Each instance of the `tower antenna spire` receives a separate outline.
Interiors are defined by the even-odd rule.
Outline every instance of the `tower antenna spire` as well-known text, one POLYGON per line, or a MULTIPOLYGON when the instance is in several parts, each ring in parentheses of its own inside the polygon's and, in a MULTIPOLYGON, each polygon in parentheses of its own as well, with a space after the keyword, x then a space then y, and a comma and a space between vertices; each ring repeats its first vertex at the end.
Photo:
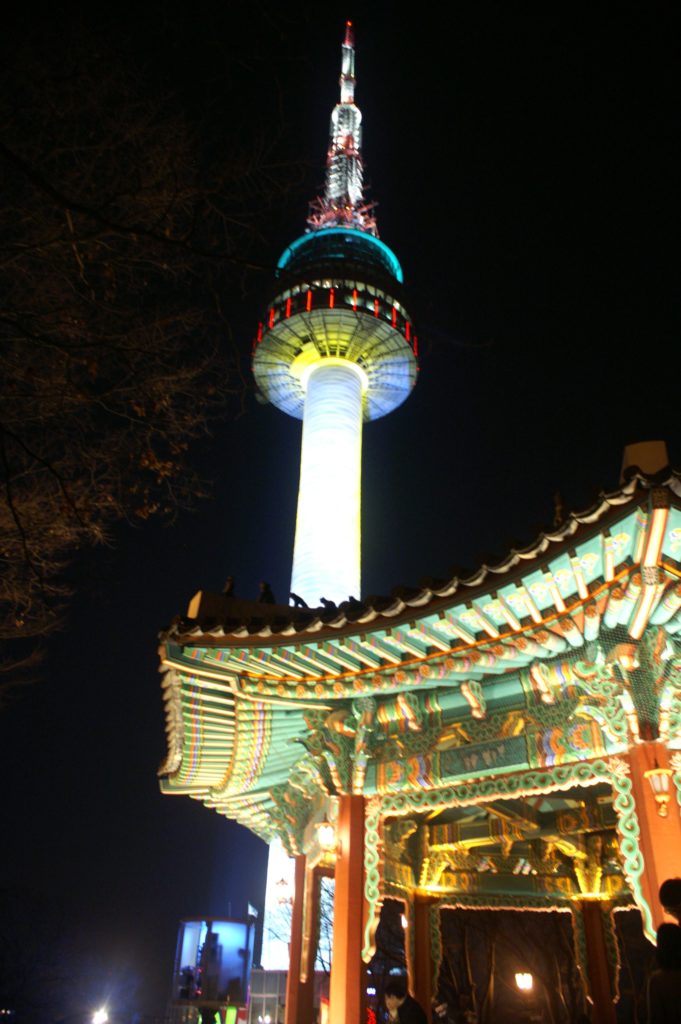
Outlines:
POLYGON ((342 51, 340 83, 340 100, 332 111, 324 193, 310 204, 309 226, 311 230, 334 227, 349 227, 368 232, 374 235, 378 234, 372 205, 365 202, 363 184, 363 162, 361 153, 362 115, 355 102, 355 53, 353 24, 349 19, 346 23, 342 51))

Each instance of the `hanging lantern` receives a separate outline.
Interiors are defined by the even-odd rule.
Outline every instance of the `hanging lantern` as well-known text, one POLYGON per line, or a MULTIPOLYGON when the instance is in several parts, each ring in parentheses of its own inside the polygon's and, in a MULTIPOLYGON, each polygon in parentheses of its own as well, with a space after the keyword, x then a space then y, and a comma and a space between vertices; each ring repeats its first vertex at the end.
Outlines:
POLYGON ((324 820, 317 825, 317 835, 320 848, 325 852, 333 852, 336 847, 336 834, 334 826, 329 821, 324 820))
POLYGON ((656 759, 654 768, 648 770, 644 773, 644 777, 648 779, 656 804, 657 812, 660 817, 666 818, 669 812, 670 792, 670 779, 672 775, 671 769, 667 768, 660 768, 656 759))

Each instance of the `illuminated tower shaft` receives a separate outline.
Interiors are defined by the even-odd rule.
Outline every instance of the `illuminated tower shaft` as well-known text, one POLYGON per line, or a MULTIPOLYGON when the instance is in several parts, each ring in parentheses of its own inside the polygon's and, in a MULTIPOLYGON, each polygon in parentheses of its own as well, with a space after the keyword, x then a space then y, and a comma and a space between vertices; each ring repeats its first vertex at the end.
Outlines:
POLYGON ((254 342, 253 371, 261 393, 278 408, 303 421, 301 465, 291 590, 315 608, 323 597, 338 603, 351 595, 360 598, 361 451, 363 422, 385 415, 406 400, 417 378, 416 339, 402 299, 402 270, 395 255, 377 236, 375 221, 362 195, 361 115, 354 102, 354 43, 348 22, 342 52, 341 97, 332 114, 325 194, 311 204, 308 232, 292 243, 279 258, 276 287, 254 342))
POLYGON ((316 604, 322 596, 360 596, 361 528, 360 524, 361 480, 362 405, 365 376, 356 365, 345 360, 316 363, 307 379, 303 425, 300 478, 291 590, 316 604))

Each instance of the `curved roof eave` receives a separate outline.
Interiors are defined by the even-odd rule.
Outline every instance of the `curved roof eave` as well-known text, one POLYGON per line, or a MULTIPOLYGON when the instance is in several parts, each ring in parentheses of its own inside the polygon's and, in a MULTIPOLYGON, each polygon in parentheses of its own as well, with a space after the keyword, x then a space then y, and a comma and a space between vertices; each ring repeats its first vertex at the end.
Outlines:
MULTIPOLYGON (((202 616, 195 619, 180 617, 161 636, 183 645, 210 645, 216 641, 222 646, 260 646, 265 639, 268 646, 291 643, 313 635, 316 640, 356 633, 360 627, 373 624, 395 626, 412 617, 415 609, 422 613, 435 613, 462 601, 474 600, 479 592, 490 589, 496 583, 495 576, 505 577, 510 581, 529 570, 531 562, 544 558, 552 547, 554 556, 566 542, 586 539, 619 517, 623 507, 640 505, 655 487, 669 490, 681 508, 681 473, 669 470, 652 478, 636 472, 619 488, 612 492, 601 492, 596 502, 583 511, 569 513, 558 529, 540 533, 534 542, 523 548, 512 548, 502 561, 493 565, 483 564, 468 576, 455 575, 448 580, 431 580, 423 587, 397 586, 390 596, 372 596, 360 602, 344 602, 334 608, 298 609, 287 606, 248 605, 253 618, 239 621, 225 617, 222 621, 208 621, 202 616)), ((227 598, 223 610, 228 611, 227 598)))

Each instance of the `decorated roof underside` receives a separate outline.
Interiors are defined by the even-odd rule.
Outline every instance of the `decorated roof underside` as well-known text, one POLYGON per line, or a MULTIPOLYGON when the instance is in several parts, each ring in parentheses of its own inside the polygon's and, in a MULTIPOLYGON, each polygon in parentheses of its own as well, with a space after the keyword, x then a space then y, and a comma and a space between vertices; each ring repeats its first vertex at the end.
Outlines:
POLYGON ((613 805, 623 785, 619 760, 634 738, 663 738, 671 749, 681 749, 681 520, 679 479, 675 475, 662 483, 638 479, 523 552, 513 552, 503 564, 436 588, 405 592, 380 608, 374 602, 336 613, 292 612, 287 625, 276 621, 282 609, 263 608, 258 624, 229 621, 230 599, 205 594, 198 598, 195 619, 180 620, 166 633, 163 660, 169 754, 161 770, 163 791, 191 796, 267 838, 280 834, 291 853, 304 849, 318 806, 339 793, 364 793, 385 828, 386 886, 395 893, 414 885, 436 892, 516 893, 555 892, 557 900, 588 884, 586 863, 612 895, 627 893, 613 850, 617 845, 613 805), (391 859, 390 843, 402 843, 402 855, 391 859))

